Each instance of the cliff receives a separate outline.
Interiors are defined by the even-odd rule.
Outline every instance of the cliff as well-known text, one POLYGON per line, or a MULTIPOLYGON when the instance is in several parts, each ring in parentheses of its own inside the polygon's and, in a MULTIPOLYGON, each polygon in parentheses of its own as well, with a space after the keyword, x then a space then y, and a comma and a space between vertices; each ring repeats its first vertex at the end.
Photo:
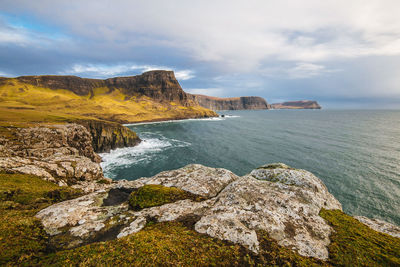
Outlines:
POLYGON ((271 104, 271 108, 274 109, 321 109, 321 106, 316 102, 318 101, 303 100, 301 101, 292 101, 280 103, 277 103, 271 104))
POLYGON ((0 126, 0 172, 17 173, 38 176, 45 180, 61 185, 70 185, 85 181, 99 180, 103 178, 103 173, 99 164, 101 159, 95 152, 92 145, 92 137, 86 128, 81 125, 76 124, 48 125, 37 125, 29 127, 0 126))
POLYGON ((198 95, 194 94, 193 97, 199 104, 201 106, 213 110, 244 110, 248 109, 252 110, 261 109, 269 109, 270 107, 268 103, 263 98, 254 96, 237 97, 231 98, 221 98, 202 95, 198 95))
POLYGON ((198 105, 191 96, 185 93, 176 79, 172 71, 150 71, 137 76, 112 78, 103 80, 82 78, 71 76, 23 76, 15 78, 0 78, 0 109, 10 112, 17 110, 27 110, 60 116, 67 118, 96 119, 121 123, 130 123, 148 121, 156 121, 176 119, 195 118, 218 116, 215 112, 204 108, 198 105))
POLYGON ((179 83, 176 79, 173 71, 167 71, 157 70, 146 72, 140 75, 127 77, 117 77, 103 80, 99 79, 94 79, 82 78, 74 76, 55 76, 51 75, 37 76, 23 76, 16 78, 20 82, 30 84, 39 87, 54 89, 61 89, 68 90, 80 96, 89 96, 93 97, 96 93, 96 88, 107 88, 109 94, 115 90, 119 90, 128 97, 135 96, 146 96, 158 101, 173 102, 178 103, 184 106, 190 106, 194 104, 182 89, 179 83))
POLYGON ((107 122, 103 121, 89 120, 79 120, 75 122, 84 126, 88 130, 91 135, 92 139, 92 146, 94 150, 99 153, 104 152, 108 152, 112 149, 134 146, 140 143, 140 138, 136 134, 128 128, 117 123, 107 122))

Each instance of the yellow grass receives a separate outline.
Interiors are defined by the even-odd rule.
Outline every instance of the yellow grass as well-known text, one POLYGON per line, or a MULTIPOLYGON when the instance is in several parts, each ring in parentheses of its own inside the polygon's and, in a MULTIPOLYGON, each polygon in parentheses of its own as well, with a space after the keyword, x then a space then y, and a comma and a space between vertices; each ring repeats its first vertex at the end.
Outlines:
POLYGON ((135 96, 129 97, 121 92, 118 88, 111 92, 108 88, 104 87, 96 88, 93 96, 79 96, 67 90, 54 90, 47 88, 43 88, 28 84, 22 83, 15 79, 10 79, 5 84, 0 86, 0 121, 24 121, 28 122, 33 121, 41 122, 62 121, 67 121, 77 119, 99 119, 124 123, 160 120, 177 119, 210 116, 216 115, 215 113, 199 106, 185 107, 181 106, 174 102, 166 103, 161 103, 145 96, 135 96))

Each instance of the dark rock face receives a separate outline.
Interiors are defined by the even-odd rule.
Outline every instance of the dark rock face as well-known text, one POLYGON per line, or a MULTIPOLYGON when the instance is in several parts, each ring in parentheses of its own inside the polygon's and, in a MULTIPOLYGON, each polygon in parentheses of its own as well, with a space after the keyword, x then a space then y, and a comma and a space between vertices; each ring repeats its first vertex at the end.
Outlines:
POLYGON ((318 101, 303 100, 301 101, 292 101, 280 103, 276 103, 270 105, 274 109, 321 109, 321 106, 316 102, 318 101))
POLYGON ((200 106, 213 110, 244 110, 249 109, 253 110, 260 109, 269 109, 270 106, 263 97, 249 96, 244 97, 226 98, 221 98, 213 97, 202 95, 193 95, 193 98, 198 102, 200 106))
POLYGON ((99 153, 104 152, 108 152, 112 149, 124 147, 134 146, 140 143, 140 138, 132 131, 128 128, 117 123, 106 122, 104 121, 84 120, 76 122, 82 125, 88 130, 92 137, 92 146, 95 151, 99 153))
POLYGON ((189 106, 194 104, 192 98, 185 93, 176 79, 173 71, 156 70, 147 72, 140 75, 125 77, 119 77, 102 80, 100 79, 94 79, 82 78, 74 76, 56 76, 52 75, 36 76, 22 76, 17 78, 19 81, 41 87, 53 89, 62 89, 69 90, 78 95, 94 95, 94 88, 107 87, 111 91, 118 89, 128 96, 146 96, 159 101, 174 102, 178 103, 184 106, 189 106))

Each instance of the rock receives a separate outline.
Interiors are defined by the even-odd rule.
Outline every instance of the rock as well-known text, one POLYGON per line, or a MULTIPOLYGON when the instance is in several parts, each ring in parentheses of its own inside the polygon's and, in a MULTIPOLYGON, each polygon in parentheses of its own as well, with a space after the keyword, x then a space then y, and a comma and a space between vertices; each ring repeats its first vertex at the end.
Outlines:
POLYGON ((394 237, 400 238, 400 227, 384 221, 377 219, 372 219, 362 216, 355 216, 354 218, 366 225, 372 229, 378 232, 384 233, 390 235, 394 237))
POLYGON ((196 223, 195 228, 198 232, 205 233, 215 237, 239 243, 256 252, 258 251, 258 241, 255 237, 255 231, 264 230, 281 245, 292 248, 301 255, 324 259, 328 258, 327 246, 329 242, 329 236, 332 228, 318 215, 321 208, 330 209, 341 209, 341 205, 327 190, 321 181, 312 174, 303 170, 297 170, 291 169, 285 165, 266 165, 258 169, 254 170, 249 174, 235 181, 229 185, 218 195, 217 200, 213 207, 196 223))
POLYGON ((194 100, 198 102, 200 106, 213 110, 245 110, 250 109, 248 110, 265 109, 270 109, 270 106, 263 97, 249 96, 238 97, 226 98, 221 98, 202 95, 198 95, 194 94, 193 96, 194 100))
POLYGON ((132 182, 138 187, 147 184, 158 184, 170 187, 177 187, 196 195, 199 195, 208 198, 216 196, 219 192, 229 184, 239 178, 230 171, 220 168, 211 168, 203 166, 199 164, 192 164, 176 170, 162 172, 150 178, 143 178, 132 182))
POLYGON ((95 151, 99 153, 108 152, 112 149, 135 146, 141 142, 140 138, 136 134, 128 128, 124 126, 117 123, 108 122, 104 121, 88 120, 80 120, 76 122, 86 127, 92 137, 92 146, 95 151))
POLYGON ((195 164, 176 170, 163 172, 151 178, 144 178, 134 181, 119 181, 105 187, 101 190, 80 198, 56 204, 39 212, 36 216, 41 219, 46 231, 55 238, 59 235, 68 235, 73 246, 98 240, 102 236, 120 238, 141 230, 149 220, 158 222, 178 220, 188 223, 197 231, 220 239, 238 243, 258 254, 259 248, 258 232, 264 231, 281 245, 292 249, 301 255, 313 257, 324 260, 328 257, 327 247, 332 229, 319 215, 320 208, 331 209, 341 209, 341 205, 328 191, 323 183, 316 177, 307 171, 294 169, 282 164, 265 165, 240 178, 227 170, 210 168, 195 164), (146 184, 159 184, 171 187, 176 187, 194 194, 202 196, 207 200, 197 202, 189 199, 181 200, 159 206, 147 208, 137 211, 129 210, 127 202, 130 192, 146 184))
POLYGON ((84 180, 88 181, 102 179, 103 175, 102 170, 99 164, 101 160, 99 156, 95 153, 92 147, 92 140, 91 136, 84 126, 76 124, 50 125, 45 124, 35 127, 20 128, 12 127, 4 127, 0 130, 7 133, 2 141, 0 149, 0 170, 13 173, 21 173, 35 175, 56 183, 62 185, 70 185, 84 180))

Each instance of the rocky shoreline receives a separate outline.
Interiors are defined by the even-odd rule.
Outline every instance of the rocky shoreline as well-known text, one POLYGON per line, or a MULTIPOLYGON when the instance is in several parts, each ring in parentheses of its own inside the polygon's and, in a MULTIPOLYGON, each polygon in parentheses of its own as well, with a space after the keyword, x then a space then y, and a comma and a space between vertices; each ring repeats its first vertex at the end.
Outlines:
MULTIPOLYGON (((189 165, 180 169, 162 172, 150 178, 143 178, 133 181, 114 181, 104 177, 99 164, 101 160, 95 151, 93 144, 98 141, 105 143, 94 147, 100 151, 112 147, 108 130, 93 142, 93 134, 86 127, 77 124, 43 125, 25 128, 13 127, 1 127, 2 136, 0 140, 0 172, 33 175, 64 187, 70 187, 83 192, 83 196, 51 205, 39 211, 35 216, 41 223, 48 236, 49 247, 56 251, 75 248, 102 241, 119 240, 145 230, 148 225, 169 222, 179 222, 192 231, 232 244, 238 245, 254 258, 258 258, 267 253, 265 246, 266 238, 278 246, 307 259, 324 262, 332 260, 331 243, 335 242, 332 238, 337 231, 334 224, 327 220, 324 214, 351 217, 341 212, 341 205, 328 190, 319 178, 304 170, 294 169, 282 163, 264 165, 241 177, 225 169, 211 168, 197 164, 189 165)), ((394 237, 399 237, 400 227, 388 223, 363 217, 356 217, 364 226, 394 237)), ((111 138, 114 142, 126 145, 129 138, 121 141, 111 138)))

